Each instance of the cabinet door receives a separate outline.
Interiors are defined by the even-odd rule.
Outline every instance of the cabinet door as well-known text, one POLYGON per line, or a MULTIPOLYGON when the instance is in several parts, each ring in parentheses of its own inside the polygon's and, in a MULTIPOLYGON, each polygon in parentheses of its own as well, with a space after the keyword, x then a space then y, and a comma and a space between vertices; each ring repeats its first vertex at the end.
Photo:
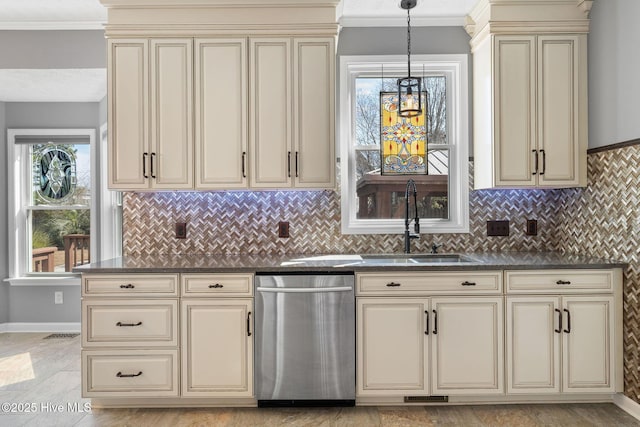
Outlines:
POLYGON ((534 186, 536 182, 535 159, 536 142, 535 131, 536 80, 535 55, 536 45, 534 36, 495 36, 494 43, 494 97, 494 110, 495 114, 494 129, 496 176, 496 186, 534 186))
POLYGON ((247 41, 244 37, 236 39, 195 39, 195 77, 196 81, 195 100, 195 172, 196 180, 195 185, 196 189, 237 188, 247 188, 247 102, 247 41))
POLYGON ((251 397, 253 394, 253 343, 251 315, 253 304, 251 299, 207 299, 191 300, 182 300, 181 312, 182 352, 182 396, 251 397))
POLYGON ((562 332, 560 328, 561 303, 559 297, 519 297, 517 298, 507 298, 507 317, 506 321, 507 335, 507 393, 560 393, 560 377, 562 332))
POLYGON ((249 68, 252 85, 250 92, 250 158, 251 186, 255 188, 291 188, 293 159, 291 139, 292 128, 291 63, 291 42, 289 38, 257 38, 250 40, 249 68))
POLYGON ((539 180, 540 186, 579 185, 579 127, 579 68, 580 36, 552 36, 538 36, 537 47, 538 93, 538 146, 541 154, 539 180))
POLYGON ((160 39, 151 41, 151 146, 149 172, 153 189, 187 189, 193 187, 193 114, 192 43, 192 39, 160 39))
POLYGON ((108 136, 109 140, 108 159, 108 173, 109 189, 145 189, 149 187, 147 158, 149 154, 148 115, 148 41, 144 39, 108 39, 108 136))
POLYGON ((335 51, 333 38, 310 39, 295 39, 293 60, 294 68, 294 131, 295 159, 294 165, 295 186, 305 188, 333 188, 335 184, 334 107, 334 84, 335 67, 334 63, 335 51))
POLYGON ((359 298, 357 302, 357 396, 394 395, 424 395, 428 393, 428 376, 427 351, 428 341, 426 319, 426 312, 429 308, 429 300, 415 298, 403 299, 359 298))
POLYGON ((563 391, 575 393, 580 392, 614 392, 614 348, 613 344, 614 334, 614 320, 613 316, 614 302, 613 297, 576 297, 563 297, 563 309, 565 314, 563 340, 563 391))
POLYGON ((457 298, 433 298, 431 302, 432 316, 431 339, 432 395, 477 394, 492 394, 503 393, 503 374, 504 370, 503 343, 503 297, 459 297, 457 298))

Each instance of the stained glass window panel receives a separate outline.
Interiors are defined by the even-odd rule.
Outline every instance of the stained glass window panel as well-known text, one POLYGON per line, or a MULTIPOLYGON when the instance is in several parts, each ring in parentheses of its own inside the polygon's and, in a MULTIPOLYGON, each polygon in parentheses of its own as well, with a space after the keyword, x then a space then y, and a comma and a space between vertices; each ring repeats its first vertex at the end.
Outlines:
MULTIPOLYGON (((427 129, 426 108, 423 108, 422 114, 411 118, 404 118, 397 115, 398 103, 398 92, 380 92, 380 129, 381 175, 410 175, 427 174, 428 168, 426 159, 427 151, 427 129)), ((423 105, 426 105, 426 94, 424 91, 421 96, 423 105)))

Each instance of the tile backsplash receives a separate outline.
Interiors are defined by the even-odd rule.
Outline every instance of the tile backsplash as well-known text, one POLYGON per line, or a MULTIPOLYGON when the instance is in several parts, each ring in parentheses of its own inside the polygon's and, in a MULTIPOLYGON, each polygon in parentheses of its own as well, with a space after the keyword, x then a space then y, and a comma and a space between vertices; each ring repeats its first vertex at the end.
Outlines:
MULTIPOLYGON (((466 234, 422 234, 421 239, 412 243, 415 252, 428 252, 432 243, 442 244, 441 252, 536 251, 563 251, 626 261, 631 264, 625 273, 624 300, 625 395, 640 403, 640 241, 640 144, 622 148, 590 154, 588 158, 588 187, 581 189, 543 190, 490 190, 470 191, 470 232, 466 234), (510 219, 510 237, 486 237, 486 220, 510 219), (538 236, 527 236, 525 232, 527 219, 538 219, 538 236)), ((165 254, 314 253, 356 253, 401 252, 403 244, 402 229, 396 234, 374 235, 342 235, 340 228, 340 194, 332 191, 312 192, 275 192, 215 192, 125 193, 123 209, 123 239, 125 255, 161 253, 165 254), (290 239, 277 238, 278 221, 290 221, 290 239), (174 238, 175 222, 187 222, 187 239, 174 238)))
MULTIPOLYGON (((342 235, 340 225, 340 194, 333 191, 264 191, 260 192, 217 192, 125 193, 123 210, 124 254, 173 253, 185 254, 294 253, 363 253, 402 252, 403 246, 402 226, 396 234, 370 235, 342 235), (187 239, 177 239, 173 236, 175 222, 187 222, 187 239), (285 239, 277 237, 278 221, 288 221, 290 225, 290 237, 285 239)), ((478 251, 537 251, 557 249, 559 242, 555 233, 558 208, 563 195, 561 190, 484 190, 470 192, 470 234, 428 234, 428 227, 423 225, 421 239, 411 242, 415 252, 427 252, 433 243, 442 244, 441 252, 478 251), (486 237, 486 220, 510 219, 510 237, 486 237), (538 219, 538 236, 525 236, 526 219, 538 219)))

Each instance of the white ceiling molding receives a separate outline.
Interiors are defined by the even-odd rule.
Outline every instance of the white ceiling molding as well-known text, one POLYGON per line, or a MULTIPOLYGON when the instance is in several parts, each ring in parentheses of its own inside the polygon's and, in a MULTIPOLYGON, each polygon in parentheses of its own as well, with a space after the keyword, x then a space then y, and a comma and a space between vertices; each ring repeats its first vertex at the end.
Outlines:
POLYGON ((0 29, 5 30, 73 30, 102 29, 107 19, 106 9, 100 4, 99 0, 0 0, 0 29))

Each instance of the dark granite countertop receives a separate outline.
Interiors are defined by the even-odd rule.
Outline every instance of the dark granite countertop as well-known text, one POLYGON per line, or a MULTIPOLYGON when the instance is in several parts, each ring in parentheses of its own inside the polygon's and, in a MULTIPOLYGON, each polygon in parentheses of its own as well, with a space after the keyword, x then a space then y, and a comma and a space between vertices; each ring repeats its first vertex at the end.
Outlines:
MULTIPOLYGON (((265 272, 269 273, 288 272, 365 272, 388 271, 446 271, 479 270, 600 268, 627 268, 627 262, 556 252, 504 252, 500 253, 461 253, 469 262, 441 261, 432 263, 388 265, 362 264, 358 255, 348 254, 331 255, 327 254, 294 255, 290 254, 261 254, 231 255, 209 254, 128 256, 84 265, 72 269, 76 273, 198 273, 265 272)), ((386 254, 402 258, 403 254, 386 254)), ((418 257, 425 254, 410 254, 418 257)))

